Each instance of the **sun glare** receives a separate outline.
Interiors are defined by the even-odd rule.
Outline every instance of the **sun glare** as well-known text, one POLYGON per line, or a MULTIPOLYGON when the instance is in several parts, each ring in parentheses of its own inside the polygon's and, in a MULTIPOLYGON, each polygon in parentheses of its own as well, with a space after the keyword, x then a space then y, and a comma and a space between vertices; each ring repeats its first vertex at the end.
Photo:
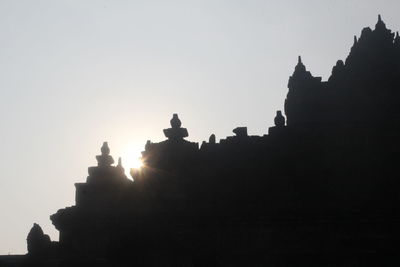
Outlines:
POLYGON ((130 148, 123 152, 121 155, 122 164, 125 169, 125 171, 128 175, 131 169, 140 169, 143 165, 143 163, 141 159, 141 155, 140 150, 136 150, 132 148, 130 148))
POLYGON ((140 169, 143 165, 143 164, 142 160, 138 157, 139 158, 134 158, 132 159, 131 168, 140 169))

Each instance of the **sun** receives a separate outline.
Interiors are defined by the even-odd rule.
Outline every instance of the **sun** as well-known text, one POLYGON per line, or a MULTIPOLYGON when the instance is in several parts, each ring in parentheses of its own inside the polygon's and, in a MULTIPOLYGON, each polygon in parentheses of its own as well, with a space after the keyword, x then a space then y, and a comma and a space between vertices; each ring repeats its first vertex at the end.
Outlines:
POLYGON ((141 158, 141 154, 140 150, 136 150, 131 148, 130 149, 126 149, 122 154, 121 152, 121 158, 122 164, 125 169, 125 173, 129 175, 130 171, 130 169, 141 169, 143 166, 143 162, 141 158))
POLYGON ((139 157, 135 158, 132 158, 131 161, 131 166, 129 167, 133 168, 138 169, 142 168, 143 164, 142 159, 139 157))

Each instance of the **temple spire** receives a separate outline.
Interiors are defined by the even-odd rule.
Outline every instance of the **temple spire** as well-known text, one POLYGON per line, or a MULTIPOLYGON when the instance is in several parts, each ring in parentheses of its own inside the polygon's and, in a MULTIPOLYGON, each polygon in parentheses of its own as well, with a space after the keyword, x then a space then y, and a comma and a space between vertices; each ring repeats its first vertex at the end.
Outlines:
POLYGON ((358 45, 358 40, 356 35, 354 35, 353 47, 352 45, 351 50, 352 52, 355 48, 356 50, 357 43, 358 45))
POLYGON ((300 55, 298 57, 298 62, 295 68, 295 72, 302 71, 300 72, 305 72, 306 70, 306 68, 302 61, 302 59, 300 55))
POLYGON ((381 15, 379 13, 378 18, 378 22, 376 24, 375 29, 386 29, 386 26, 382 19, 381 15))

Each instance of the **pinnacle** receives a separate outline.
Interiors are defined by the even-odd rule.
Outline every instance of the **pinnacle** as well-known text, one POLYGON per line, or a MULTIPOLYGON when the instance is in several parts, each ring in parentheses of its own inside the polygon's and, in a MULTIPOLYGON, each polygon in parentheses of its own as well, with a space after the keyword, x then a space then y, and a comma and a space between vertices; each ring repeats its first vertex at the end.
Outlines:
POLYGON ((298 62, 295 68, 295 72, 298 71, 305 71, 306 69, 305 65, 303 64, 301 56, 298 56, 298 62))
POLYGON ((122 161, 120 156, 118 159, 118 165, 116 165, 122 167, 122 161))
POLYGON ((103 142, 103 144, 101 148, 102 155, 108 155, 110 154, 110 150, 108 146, 108 142, 103 142))
POLYGON ((124 167, 123 169, 121 157, 118 158, 118 163, 116 167, 118 168, 116 169, 122 170, 120 171, 124 172, 124 167))
POLYGON ((377 22, 375 27, 376 29, 381 28, 386 29, 386 26, 382 19, 381 15, 379 13, 378 18, 378 22, 377 22))
POLYGON ((108 146, 108 142, 103 142, 103 144, 101 148, 101 155, 96 156, 96 158, 98 162, 98 166, 109 166, 114 163, 112 156, 110 156, 110 150, 108 146))

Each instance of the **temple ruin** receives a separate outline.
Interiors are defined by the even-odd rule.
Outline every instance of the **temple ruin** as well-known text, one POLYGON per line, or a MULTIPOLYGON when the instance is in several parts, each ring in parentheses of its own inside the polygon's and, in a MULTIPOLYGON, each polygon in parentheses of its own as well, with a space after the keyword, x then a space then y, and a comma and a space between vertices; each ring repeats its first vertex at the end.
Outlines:
POLYGON ((211 132, 210 139, 201 144, 189 141, 190 136, 177 114, 173 114, 170 128, 164 130, 165 141, 159 142, 148 141, 142 154, 144 166, 139 170, 131 169, 131 179, 126 176, 120 160, 115 166, 107 141, 102 145, 97 166, 89 167, 86 181, 76 184, 75 205, 58 210, 50 219, 60 234, 58 242, 51 242, 35 224, 28 238, 29 252, 25 264, 44 262, 50 266, 180 266, 392 266, 400 264, 400 177, 399 173, 400 127, 400 36, 388 29, 380 16, 374 29, 364 27, 359 38, 355 37, 353 46, 346 60, 339 60, 332 70, 332 74, 326 82, 309 72, 300 57, 288 84, 288 92, 284 105, 284 113, 277 111, 274 124, 264 136, 249 136, 246 126, 233 129, 234 135, 218 140, 211 132))

